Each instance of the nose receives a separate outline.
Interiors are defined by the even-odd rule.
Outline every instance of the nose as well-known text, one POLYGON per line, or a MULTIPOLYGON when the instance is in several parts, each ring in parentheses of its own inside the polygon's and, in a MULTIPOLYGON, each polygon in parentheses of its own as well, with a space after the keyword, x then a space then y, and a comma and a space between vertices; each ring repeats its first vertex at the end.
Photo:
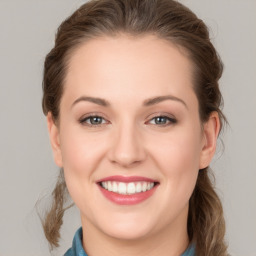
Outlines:
POLYGON ((111 162, 123 167, 128 168, 132 167, 144 161, 146 157, 146 151, 143 142, 142 137, 135 125, 127 125, 123 124, 115 130, 113 137, 111 140, 111 147, 108 154, 109 158, 111 162))

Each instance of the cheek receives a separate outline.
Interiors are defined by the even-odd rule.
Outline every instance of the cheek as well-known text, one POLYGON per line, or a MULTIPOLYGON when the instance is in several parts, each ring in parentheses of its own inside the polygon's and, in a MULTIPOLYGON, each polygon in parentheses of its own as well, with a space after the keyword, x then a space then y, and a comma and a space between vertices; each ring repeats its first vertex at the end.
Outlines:
POLYGON ((199 132, 196 130, 193 132, 190 128, 185 131, 182 131, 171 134, 168 137, 161 139, 161 136, 154 140, 155 149, 152 148, 152 155, 154 155, 154 160, 157 164, 162 173, 164 185, 165 185, 168 191, 167 195, 171 195, 175 194, 174 200, 184 198, 189 199, 194 188, 197 178, 199 169, 200 159, 200 153, 201 141, 199 132))
POLYGON ((153 138, 153 140, 150 144, 155 146, 150 148, 152 153, 158 160, 157 161, 161 166, 162 164, 164 170, 168 173, 172 173, 178 175, 183 173, 194 169, 199 170, 199 164, 201 149, 201 142, 200 135, 198 131, 192 132, 184 132, 180 131, 182 132, 177 132, 161 138, 160 136, 153 138))
POLYGON ((86 135, 83 131, 76 129, 73 127, 67 127, 64 129, 62 129, 62 133, 60 137, 61 143, 61 149, 63 161, 63 166, 66 184, 70 195, 75 203, 79 209, 88 209, 88 202, 92 203, 90 199, 95 191, 93 191, 94 187, 92 185, 95 181, 95 177, 94 172, 98 167, 99 164, 102 160, 106 151, 102 136, 98 136, 97 139, 91 135, 86 135))
POLYGON ((104 143, 104 139, 98 136, 98 137, 88 135, 86 136, 84 132, 77 129, 71 129, 65 129, 61 135, 60 139, 61 141, 61 149, 63 161, 63 167, 73 172, 78 173, 80 172, 88 174, 93 168, 94 170, 93 166, 97 164, 101 158, 105 147, 104 143))
POLYGON ((67 186, 72 198, 75 201, 79 199, 79 193, 82 194, 84 193, 83 189, 89 188, 92 182, 94 182, 93 178, 94 170, 96 170, 101 160, 104 156, 105 148, 104 140, 100 136, 96 137, 91 135, 86 135, 80 128, 79 130, 73 127, 67 127, 63 129, 60 137, 61 145, 61 150, 63 162, 63 167, 67 186))

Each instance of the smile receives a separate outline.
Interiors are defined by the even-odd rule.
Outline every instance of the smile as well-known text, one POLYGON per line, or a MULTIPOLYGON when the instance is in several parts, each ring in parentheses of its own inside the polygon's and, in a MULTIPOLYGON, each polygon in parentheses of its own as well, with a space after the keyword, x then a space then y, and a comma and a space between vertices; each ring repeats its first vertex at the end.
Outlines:
POLYGON ((105 198, 116 204, 123 205, 131 205, 140 203, 151 197, 154 193, 159 184, 159 182, 148 178, 136 176, 127 177, 123 176, 111 176, 96 182, 99 188, 105 198))
POLYGON ((129 195, 144 192, 145 192, 151 189, 155 186, 155 183, 153 182, 131 182, 127 183, 115 181, 105 181, 100 183, 100 185, 105 189, 111 192, 118 193, 116 194, 129 195))

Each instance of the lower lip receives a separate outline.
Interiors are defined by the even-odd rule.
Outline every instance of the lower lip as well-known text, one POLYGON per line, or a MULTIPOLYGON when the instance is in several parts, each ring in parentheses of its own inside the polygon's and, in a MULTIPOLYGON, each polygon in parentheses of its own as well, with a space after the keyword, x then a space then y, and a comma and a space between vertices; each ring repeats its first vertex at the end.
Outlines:
POLYGON ((156 187, 159 185, 156 185, 151 189, 147 191, 133 194, 129 195, 124 195, 112 192, 109 191, 105 189, 98 184, 100 190, 107 199, 117 204, 122 205, 133 205, 138 204, 144 201, 153 195, 153 194, 156 190, 156 187))

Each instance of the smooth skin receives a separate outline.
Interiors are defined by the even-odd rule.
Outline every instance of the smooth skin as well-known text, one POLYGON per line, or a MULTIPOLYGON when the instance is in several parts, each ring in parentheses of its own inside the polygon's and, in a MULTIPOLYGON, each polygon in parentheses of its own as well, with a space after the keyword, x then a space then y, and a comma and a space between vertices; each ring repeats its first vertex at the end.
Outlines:
POLYGON ((214 154, 220 126, 218 114, 214 111, 207 122, 201 123, 199 116, 198 101, 192 85, 193 66, 186 53, 171 43, 150 35, 133 38, 123 33, 115 37, 102 37, 85 42, 73 52, 70 59, 60 106, 60 118, 58 123, 52 119, 51 113, 47 115, 48 128, 55 161, 58 166, 63 167, 67 186, 70 194, 80 211, 83 230, 83 245, 89 256, 113 256, 118 255, 177 256, 182 254, 189 244, 187 229, 188 203, 196 182, 199 170, 208 166, 214 154), (133 176, 142 176, 156 180, 160 183, 153 195, 141 203, 133 205, 118 205, 105 198, 100 191, 96 181, 112 175, 133 176))

